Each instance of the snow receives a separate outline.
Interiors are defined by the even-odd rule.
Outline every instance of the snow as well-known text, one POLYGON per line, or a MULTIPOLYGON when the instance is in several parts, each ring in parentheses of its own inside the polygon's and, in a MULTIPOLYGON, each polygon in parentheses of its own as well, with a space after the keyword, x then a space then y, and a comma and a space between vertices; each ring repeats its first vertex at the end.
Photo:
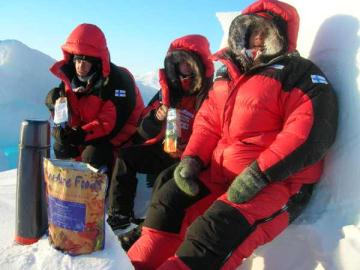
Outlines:
MULTIPOLYGON (((360 71, 359 28, 360 14, 356 0, 329 1, 317 3, 309 0, 298 1, 287 0, 297 8, 301 18, 298 48, 302 56, 309 58, 319 65, 328 77, 337 92, 340 109, 339 128, 336 142, 327 156, 324 174, 306 211, 276 239, 270 243, 257 249, 251 257, 246 260, 237 270, 275 270, 324 270, 352 270, 359 269, 360 261, 360 180, 360 167, 357 162, 360 151, 360 71)), ((129 269, 133 269, 127 257, 113 233, 106 226, 106 245, 103 251, 76 257, 65 255, 51 248, 45 237, 35 244, 28 246, 17 245, 13 242, 15 216, 16 170, 0 172, 0 269, 129 269)), ((150 87, 144 92, 148 101, 158 88, 155 73, 136 77, 141 83, 140 87, 150 87)), ((136 212, 139 217, 144 215, 150 190, 145 188, 145 184, 139 190, 136 203, 136 212)), ((1 81, 5 65, 9 65, 9 51, 3 49, 4 44, 0 42, 0 71, 1 81)), ((217 14, 225 33, 233 17, 237 15, 237 12, 217 14)), ((13 149, 11 145, 4 151, 0 151, 0 166, 6 162, 13 149)), ((17 108, 7 108, 6 114, 17 113, 17 108)), ((2 127, 0 141, 9 140, 4 137, 2 127)), ((0 96, 3 95, 2 88, 4 84, 0 84, 0 96)), ((221 47, 226 45, 225 34, 221 47)), ((22 92, 13 92, 13 98, 22 92)), ((9 127, 15 124, 7 123, 9 127)), ((0 101, 1 109, 3 105, 0 101)))
POLYGON ((157 71, 151 71, 153 72, 148 72, 144 74, 135 76, 136 81, 138 86, 141 90, 142 95, 144 102, 145 105, 149 104, 148 103, 159 89, 160 89, 158 73, 157 71))
POLYGON ((14 40, 5 40, 0 42, 0 121, 1 125, 0 140, 0 148, 7 146, 17 145, 18 141, 18 132, 21 121, 25 118, 38 118, 47 119, 48 115, 47 108, 43 106, 45 95, 50 89, 58 84, 58 80, 50 74, 48 69, 55 60, 48 56, 36 50, 30 48, 18 41, 14 40))
POLYGON ((227 47, 228 31, 228 30, 233 19, 241 13, 240 11, 236 11, 232 12, 218 12, 217 11, 216 16, 220 22, 222 29, 224 33, 221 41, 220 48, 222 48, 227 47))
POLYGON ((148 72, 144 74, 136 76, 135 77, 136 81, 138 81, 142 82, 142 84, 153 88, 155 89, 159 89, 160 87, 159 82, 158 71, 151 71, 153 72, 148 72))

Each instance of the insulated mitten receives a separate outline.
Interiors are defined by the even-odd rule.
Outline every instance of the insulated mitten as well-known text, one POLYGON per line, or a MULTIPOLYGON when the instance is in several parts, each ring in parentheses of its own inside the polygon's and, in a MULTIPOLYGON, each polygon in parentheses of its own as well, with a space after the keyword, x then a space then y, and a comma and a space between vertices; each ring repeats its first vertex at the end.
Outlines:
POLYGON ((157 136, 160 134, 164 125, 164 121, 161 121, 156 118, 155 113, 156 115, 156 110, 151 110, 140 122, 140 123, 137 128, 137 132, 143 139, 148 140, 157 136))
POLYGON ((192 157, 186 157, 181 160, 179 164, 176 168, 174 172, 174 179, 176 184, 181 191, 190 196, 195 196, 199 193, 200 187, 199 189, 199 184, 197 182, 197 177, 202 168, 202 164, 200 160, 196 158, 192 157))
POLYGON ((83 144, 85 139, 85 135, 86 135, 83 129, 79 128, 71 128, 67 126, 64 128, 60 126, 55 126, 52 131, 52 134, 56 141, 60 142, 61 144, 72 145, 78 145, 83 144))
POLYGON ((73 145, 79 145, 83 144, 85 139, 85 135, 86 135, 83 129, 79 127, 80 128, 70 128, 66 129, 66 140, 68 144, 73 145))
POLYGON ((269 183, 269 181, 264 173, 262 173, 256 161, 252 163, 252 164, 242 171, 242 173, 237 176, 230 186, 227 192, 227 197, 229 201, 236 203, 242 203, 247 201, 251 199, 269 183))

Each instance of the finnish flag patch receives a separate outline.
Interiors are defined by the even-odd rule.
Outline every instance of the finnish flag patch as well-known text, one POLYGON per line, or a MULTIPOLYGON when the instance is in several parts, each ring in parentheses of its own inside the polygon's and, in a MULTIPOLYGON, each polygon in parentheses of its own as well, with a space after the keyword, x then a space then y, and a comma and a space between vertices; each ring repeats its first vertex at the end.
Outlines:
POLYGON ((121 89, 116 89, 115 92, 115 96, 118 97, 126 97, 126 91, 121 89))
POLYGON ((313 83, 328 84, 328 83, 325 77, 324 77, 320 75, 311 75, 311 79, 313 83))

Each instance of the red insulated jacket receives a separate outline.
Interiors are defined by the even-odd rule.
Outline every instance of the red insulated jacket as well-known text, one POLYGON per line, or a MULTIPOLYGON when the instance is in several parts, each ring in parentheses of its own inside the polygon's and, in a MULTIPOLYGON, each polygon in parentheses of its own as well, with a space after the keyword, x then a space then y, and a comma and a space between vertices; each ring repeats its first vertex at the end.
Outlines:
POLYGON ((81 24, 72 31, 62 48, 63 54, 63 60, 56 62, 50 69, 53 74, 60 78, 65 89, 65 93, 68 100, 70 112, 70 127, 81 127, 86 133, 85 140, 88 142, 93 140, 104 139, 110 140, 113 145, 120 145, 127 141, 131 135, 135 132, 138 121, 144 106, 142 98, 131 73, 125 68, 116 66, 110 62, 110 58, 105 37, 101 30, 97 26, 90 24, 81 24), (74 74, 72 58, 75 54, 91 56, 101 59, 102 73, 102 79, 97 83, 84 95, 77 95, 72 91, 71 80, 74 74))
POLYGON ((310 61, 300 57, 295 51, 298 26, 298 17, 295 10, 279 2, 274 5, 272 1, 259 1, 250 6, 243 14, 267 10, 281 16, 287 22, 288 40, 288 53, 257 66, 242 75, 239 70, 225 49, 215 54, 214 59, 220 61, 226 66, 228 77, 216 80, 207 100, 203 104, 195 119, 194 131, 183 156, 198 156, 208 168, 199 177, 204 181, 222 185, 224 190, 229 186, 236 176, 240 174, 245 168, 255 161, 270 182, 282 181, 295 193, 300 186, 296 184, 311 183, 318 181, 322 171, 323 163, 323 157, 335 138, 337 122, 337 106, 336 97, 330 84, 318 68, 310 61))

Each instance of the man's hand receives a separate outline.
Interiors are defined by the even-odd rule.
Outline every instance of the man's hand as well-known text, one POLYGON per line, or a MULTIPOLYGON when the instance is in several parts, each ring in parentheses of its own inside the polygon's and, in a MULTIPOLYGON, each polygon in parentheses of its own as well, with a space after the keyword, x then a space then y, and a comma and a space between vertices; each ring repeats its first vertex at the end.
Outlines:
POLYGON ((168 107, 165 105, 161 105, 157 110, 155 116, 159 121, 164 121, 166 119, 167 115, 168 107))
POLYGON ((240 174, 237 176, 230 186, 227 192, 227 197, 229 201, 236 203, 242 203, 247 201, 251 199, 269 183, 269 181, 266 177, 261 171, 256 161, 255 161, 240 174))
POLYGON ((182 151, 178 149, 177 148, 176 152, 167 153, 171 158, 176 159, 180 158, 183 152, 184 151, 182 151))
POLYGON ((174 172, 174 179, 176 184, 179 188, 182 191, 188 195, 193 197, 197 195, 199 193, 200 187, 199 189, 199 184, 197 182, 197 177, 201 170, 203 166, 202 167, 201 161, 196 158, 192 157, 184 157, 186 158, 182 159, 176 168, 174 172))
POLYGON ((64 90, 58 87, 51 89, 47 95, 45 99, 45 104, 49 110, 49 111, 53 112, 54 110, 54 106, 57 99, 61 96, 65 96, 64 91, 64 90))
POLYGON ((73 145, 80 145, 84 143, 85 137, 86 134, 82 128, 78 127, 79 128, 68 128, 66 131, 66 140, 68 144, 73 145))
POLYGON ((67 126, 63 129, 61 126, 57 126, 53 128, 52 133, 52 134, 55 139, 56 140, 62 144, 75 145, 75 146, 83 144, 85 139, 85 132, 80 127, 78 128, 71 128, 67 126))

